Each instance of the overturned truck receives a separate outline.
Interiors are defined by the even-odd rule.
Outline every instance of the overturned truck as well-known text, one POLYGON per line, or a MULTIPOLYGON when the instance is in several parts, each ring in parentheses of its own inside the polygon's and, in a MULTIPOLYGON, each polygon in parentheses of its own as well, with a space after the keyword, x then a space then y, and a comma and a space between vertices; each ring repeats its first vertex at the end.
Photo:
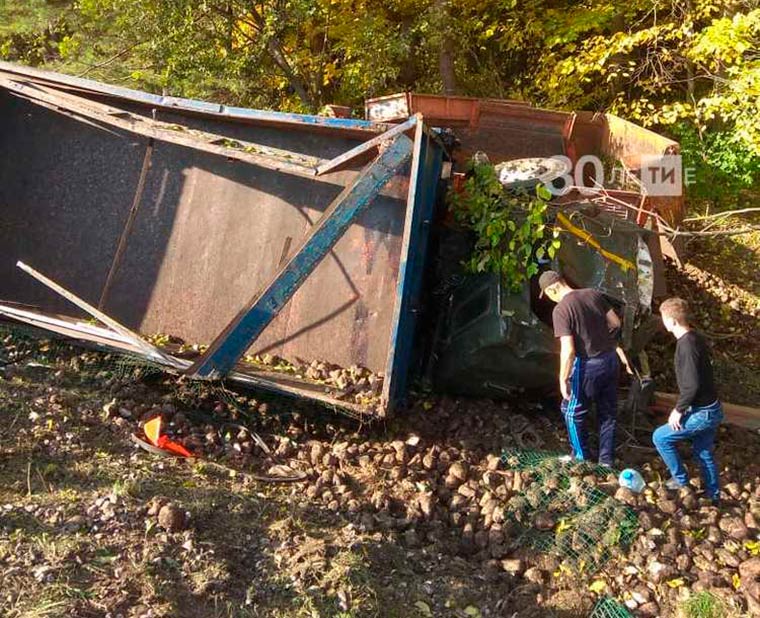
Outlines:
MULTIPOLYGON (((275 113, 154 95, 0 62, 0 313, 5 319, 134 356, 197 379, 228 379, 245 385, 322 402, 353 414, 388 415, 404 398, 411 381, 422 375, 444 391, 497 396, 518 389, 551 387, 556 354, 549 324, 550 309, 538 297, 535 279, 515 295, 495 275, 470 276, 460 267, 467 236, 446 218, 445 195, 479 129, 493 138, 493 126, 462 128, 459 144, 443 128, 457 132, 457 121, 414 112, 378 121, 275 113)), ((567 193, 555 203, 568 237, 554 263, 576 285, 595 285, 610 296, 624 318, 625 346, 637 352, 645 343, 652 296, 663 292, 660 237, 646 215, 658 207, 639 192, 603 190, 595 195, 567 193), (636 267, 622 270, 608 255, 615 254, 636 267)), ((522 118, 515 123, 501 108, 499 159, 601 152, 615 142, 596 126, 587 134, 567 135, 567 122, 545 127, 545 111, 506 102, 522 118), (527 140, 533 114, 535 136, 527 140)), ((680 216, 670 202, 664 217, 680 216)))

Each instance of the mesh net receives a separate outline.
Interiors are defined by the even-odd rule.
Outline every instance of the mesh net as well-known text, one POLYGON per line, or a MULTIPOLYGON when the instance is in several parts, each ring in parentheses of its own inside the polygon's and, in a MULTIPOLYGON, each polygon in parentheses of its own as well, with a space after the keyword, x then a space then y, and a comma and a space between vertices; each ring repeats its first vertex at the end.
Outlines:
POLYGON ((633 616, 626 607, 609 597, 604 597, 597 602, 589 617, 590 618, 633 618, 633 616))
MULTIPOLYGON (((48 334, 25 325, 1 324, 0 329, 0 368, 11 366, 38 368, 45 371, 67 367, 75 370, 76 377, 83 382, 95 379, 105 388, 112 389, 148 381, 155 383, 160 382, 159 388, 167 394, 167 400, 188 406, 188 414, 200 415, 197 409, 205 402, 222 402, 239 418, 246 418, 251 414, 245 396, 237 389, 229 389, 224 381, 213 381, 191 380, 172 373, 156 362, 125 352, 108 351, 48 334)), ((266 400, 266 396, 260 393, 256 398, 266 400)))
POLYGON ((502 454, 502 463, 519 478, 513 486, 515 490, 507 505, 508 515, 519 527, 518 544, 543 552, 552 554, 561 559, 563 567, 585 574, 596 572, 618 551, 626 549, 635 538, 638 527, 638 520, 635 512, 606 493, 617 487, 616 474, 608 468, 588 462, 565 460, 555 453, 532 451, 507 451, 502 454))
POLYGON ((91 378, 116 381, 121 383, 136 382, 153 375, 158 375, 166 372, 159 364, 131 354, 108 351, 69 340, 22 325, 3 324, 0 328, 0 366, 43 367, 50 368, 68 366, 76 369, 77 374, 84 380, 91 378))

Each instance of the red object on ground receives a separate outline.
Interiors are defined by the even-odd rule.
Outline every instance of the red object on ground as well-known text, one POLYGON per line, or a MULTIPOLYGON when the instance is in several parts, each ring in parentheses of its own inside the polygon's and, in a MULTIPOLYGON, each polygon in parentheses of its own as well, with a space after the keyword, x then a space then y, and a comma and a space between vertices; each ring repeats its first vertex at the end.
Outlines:
POLYGON ((165 435, 161 434, 162 417, 157 416, 146 423, 144 427, 145 434, 149 442, 156 447, 170 452, 176 455, 184 457, 192 457, 193 455, 182 445, 171 440, 165 435))

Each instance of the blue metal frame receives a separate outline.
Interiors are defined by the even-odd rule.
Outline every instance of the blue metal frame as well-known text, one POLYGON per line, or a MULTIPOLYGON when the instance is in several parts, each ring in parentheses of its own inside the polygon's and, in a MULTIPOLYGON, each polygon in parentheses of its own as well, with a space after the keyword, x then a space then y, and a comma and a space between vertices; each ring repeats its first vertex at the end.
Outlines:
POLYGON ((388 406, 387 413, 405 397, 411 365, 416 332, 418 307, 421 300, 422 287, 431 225, 442 168, 444 151, 439 142, 419 122, 415 142, 415 163, 412 172, 412 183, 407 209, 407 219, 397 285, 397 300, 383 394, 388 406))
POLYGON ((208 350, 185 372, 193 377, 208 378, 222 377, 231 371, 236 363, 288 301, 316 266, 327 254, 360 213, 365 210, 387 182, 409 161, 413 151, 413 142, 402 133, 385 147, 375 161, 366 167, 352 185, 348 186, 326 211, 294 255, 276 274, 265 288, 259 292, 214 341, 208 350))
POLYGON ((366 131, 380 133, 393 126, 357 119, 333 118, 328 117, 234 107, 197 100, 151 94, 127 88, 105 84, 95 81, 32 68, 0 61, 0 70, 16 74, 106 95, 127 99, 156 107, 213 115, 233 119, 241 119, 265 122, 299 125, 306 127, 320 127, 366 131))
POLYGON ((351 133, 353 137, 367 136, 360 145, 324 164, 324 171, 345 164, 355 156, 365 154, 381 139, 380 154, 332 204, 304 241, 294 257, 282 268, 266 288, 252 300, 214 341, 208 351, 191 366, 184 361, 185 372, 197 377, 209 378, 225 375, 280 392, 327 401, 341 407, 355 409, 354 404, 332 399, 328 396, 265 378, 231 372, 232 368, 362 211, 368 207, 385 184, 397 174, 408 175, 404 167, 412 160, 403 236, 398 265, 397 292, 392 320, 383 399, 388 411, 404 397, 413 355, 417 308, 420 298, 429 231, 441 170, 443 149, 418 116, 400 126, 350 119, 340 119, 228 107, 206 102, 160 96, 83 79, 0 62, 0 74, 10 76, 20 82, 37 80, 55 87, 76 89, 83 96, 96 94, 181 113, 205 115, 223 120, 278 125, 287 130, 351 133), (416 126, 415 143, 399 131, 412 130, 416 126))

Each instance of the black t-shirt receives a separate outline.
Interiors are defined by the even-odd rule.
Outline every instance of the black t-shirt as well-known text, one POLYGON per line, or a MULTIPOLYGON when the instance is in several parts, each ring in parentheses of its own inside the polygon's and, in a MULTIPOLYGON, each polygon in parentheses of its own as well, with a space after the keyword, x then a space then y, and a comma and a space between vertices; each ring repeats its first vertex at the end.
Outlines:
POLYGON ((675 407, 681 412, 685 411, 689 406, 707 406, 717 400, 717 392, 714 385, 713 373, 709 349, 703 337, 691 329, 677 340, 674 359, 676 376, 680 395, 675 407))
POLYGON ((554 334, 556 338, 572 335, 577 356, 585 358, 594 357, 606 352, 615 350, 617 345, 614 335, 610 330, 606 318, 607 312, 612 308, 610 304, 600 292, 594 289, 579 289, 567 294, 556 306, 553 311, 553 320, 554 334))

